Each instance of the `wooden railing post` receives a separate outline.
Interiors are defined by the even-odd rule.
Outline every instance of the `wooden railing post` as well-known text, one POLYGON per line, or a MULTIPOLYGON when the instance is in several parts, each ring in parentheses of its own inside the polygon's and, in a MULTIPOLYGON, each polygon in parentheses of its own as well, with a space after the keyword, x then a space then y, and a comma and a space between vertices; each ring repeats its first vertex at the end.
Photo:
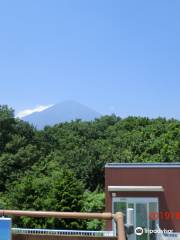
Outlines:
POLYGON ((124 222, 123 217, 123 213, 119 212, 118 212, 114 214, 114 217, 113 215, 115 222, 116 220, 117 232, 117 240, 126 240, 125 233, 124 222))

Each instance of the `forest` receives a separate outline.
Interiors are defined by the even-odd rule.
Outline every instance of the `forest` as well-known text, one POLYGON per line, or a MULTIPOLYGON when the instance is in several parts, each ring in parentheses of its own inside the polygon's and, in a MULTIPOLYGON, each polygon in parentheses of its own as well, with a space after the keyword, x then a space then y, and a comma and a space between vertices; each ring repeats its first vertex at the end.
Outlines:
MULTIPOLYGON (((150 119, 146 117, 133 117, 121 118, 115 115, 105 116, 90 122, 85 122, 78 119, 76 121, 61 123, 51 127, 47 126, 42 130, 38 130, 30 124, 19 119, 15 118, 13 109, 5 105, 0 105, 0 209, 38 210, 59 211, 80 211, 99 212, 104 211, 104 167, 107 162, 179 162, 180 158, 180 121, 175 119, 168 119, 162 118, 150 119)), ((14 218, 14 226, 32 228, 36 227, 47 228, 72 229, 91 229, 98 230, 103 228, 103 223, 97 220, 85 221, 54 219, 50 219, 14 218)))

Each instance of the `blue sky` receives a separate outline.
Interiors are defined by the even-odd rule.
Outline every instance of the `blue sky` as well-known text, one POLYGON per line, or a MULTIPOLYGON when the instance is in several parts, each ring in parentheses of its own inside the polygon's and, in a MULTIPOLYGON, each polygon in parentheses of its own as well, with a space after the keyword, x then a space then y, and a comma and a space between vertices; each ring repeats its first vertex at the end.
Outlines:
POLYGON ((68 99, 72 99, 84 104, 104 114, 115 113, 123 117, 130 115, 136 115, 154 117, 161 116, 180 118, 179 104, 180 100, 180 20, 179 12, 180 6, 180 0, 153 0, 149 1, 139 0, 75 0, 26 0, 8 0, 0 2, 0 104, 7 104, 13 107, 17 112, 42 105, 54 104, 68 99))

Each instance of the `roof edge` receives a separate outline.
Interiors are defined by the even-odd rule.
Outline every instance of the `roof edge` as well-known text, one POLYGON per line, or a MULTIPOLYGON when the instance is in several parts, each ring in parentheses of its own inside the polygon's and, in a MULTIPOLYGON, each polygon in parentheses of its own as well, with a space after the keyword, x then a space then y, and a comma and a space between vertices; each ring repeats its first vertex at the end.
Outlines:
POLYGON ((163 186, 108 186, 108 191, 111 192, 163 192, 164 190, 163 186))
POLYGON ((105 164, 105 168, 180 168, 180 162, 168 163, 160 162, 158 163, 150 162, 148 163, 107 163, 105 164))

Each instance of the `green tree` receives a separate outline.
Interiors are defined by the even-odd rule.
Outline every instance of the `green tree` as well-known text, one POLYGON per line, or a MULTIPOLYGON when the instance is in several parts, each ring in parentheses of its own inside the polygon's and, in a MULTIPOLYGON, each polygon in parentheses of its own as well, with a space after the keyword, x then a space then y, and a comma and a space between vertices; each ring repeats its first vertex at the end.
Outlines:
MULTIPOLYGON (((74 175, 73 172, 67 169, 62 169, 58 168, 56 164, 51 161, 44 169, 40 168, 43 166, 34 166, 32 170, 18 182, 14 182, 9 188, 7 195, 7 204, 9 208, 28 210, 35 210, 58 211, 81 211, 83 206, 83 197, 84 187, 81 181, 77 180, 74 175)), ((85 226, 82 221, 69 219, 66 220, 62 219, 39 219, 25 218, 21 218, 14 221, 19 227, 31 227, 56 228, 56 227, 64 229, 81 229, 85 226)))
POLYGON ((11 137, 11 135, 14 131, 14 126, 15 122, 14 117, 14 111, 6 105, 0 105, 0 155, 4 150, 4 148, 7 142, 10 141, 11 137))
MULTIPOLYGON (((105 210, 105 194, 102 192, 98 192, 98 190, 97 190, 93 192, 87 191, 85 191, 83 196, 84 198, 84 202, 83 211, 86 212, 104 212, 105 210)), ((103 230, 105 226, 105 222, 103 220, 93 219, 95 220, 90 220, 86 222, 86 229, 89 230, 103 230)))

